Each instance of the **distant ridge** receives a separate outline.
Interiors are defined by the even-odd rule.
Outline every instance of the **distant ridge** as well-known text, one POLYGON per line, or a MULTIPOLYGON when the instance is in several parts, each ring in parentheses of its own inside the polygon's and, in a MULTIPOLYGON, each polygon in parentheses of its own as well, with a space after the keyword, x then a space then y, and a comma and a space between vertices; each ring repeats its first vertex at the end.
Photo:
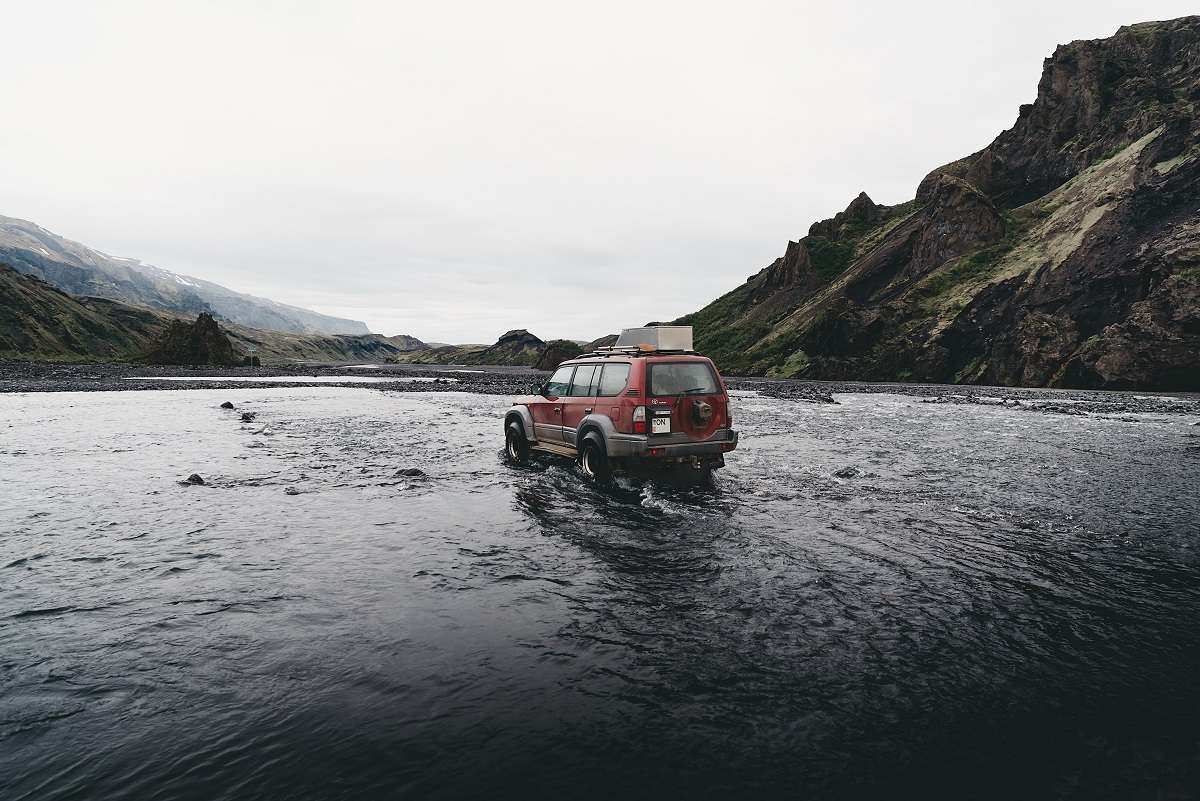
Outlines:
POLYGON ((104 298, 149 308, 194 315, 204 312, 230 322, 254 328, 301 334, 340 334, 361 335, 370 333, 365 323, 321 314, 313 311, 238 292, 205 280, 172 272, 131 258, 115 257, 53 233, 32 222, 0 215, 0 260, 20 272, 35 276, 73 295, 104 298))
POLYGON ((419 364, 450 364, 534 367, 538 369, 553 369, 561 361, 582 354, 582 349, 578 343, 567 340, 553 340, 546 342, 524 329, 516 329, 503 333, 494 345, 438 345, 432 342, 424 347, 394 357, 392 361, 419 364))
MULTIPOLYGON (((23 274, 0 262, 0 359, 70 361, 127 361, 140 359, 164 339, 172 325, 182 322, 191 325, 198 315, 154 310, 97 297, 75 297, 34 276, 23 274)), ((267 365, 294 362, 385 361, 406 355, 415 339, 410 337, 385 338, 379 335, 320 335, 258 330, 222 321, 219 326, 239 353, 256 355, 267 365)))

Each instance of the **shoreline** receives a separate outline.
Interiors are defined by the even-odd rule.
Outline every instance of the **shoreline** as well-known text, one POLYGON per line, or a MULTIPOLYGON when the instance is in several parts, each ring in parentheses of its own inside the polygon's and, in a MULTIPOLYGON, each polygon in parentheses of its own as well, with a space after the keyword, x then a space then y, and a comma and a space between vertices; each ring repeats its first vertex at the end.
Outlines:
MULTIPOLYGON (((122 363, 70 363, 0 361, 0 393, 232 389, 256 389, 286 387, 333 387, 412 392, 463 392, 512 396, 530 394, 547 372, 524 367, 345 363, 226 368, 207 366, 157 366, 122 363), (271 378, 319 377, 319 382, 292 381, 275 383, 271 378), (354 379, 370 378, 369 383, 354 379), (185 380, 192 374, 197 380, 185 380)), ((1116 414, 1161 413, 1200 416, 1200 394, 1181 392, 1092 390, 781 379, 726 376, 726 382, 732 391, 754 391, 769 397, 816 403, 836 403, 835 394, 888 394, 919 398, 922 402, 1003 406, 1069 414, 1116 414)))

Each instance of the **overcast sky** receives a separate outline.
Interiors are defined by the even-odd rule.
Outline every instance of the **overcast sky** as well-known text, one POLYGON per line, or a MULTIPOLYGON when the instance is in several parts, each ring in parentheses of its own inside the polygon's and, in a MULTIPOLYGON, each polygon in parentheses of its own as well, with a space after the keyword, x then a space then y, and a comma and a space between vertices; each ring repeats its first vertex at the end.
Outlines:
POLYGON ((5 40, 0 52, 0 91, 6 110, 0 130, 0 214, 24 218, 93 247, 287 302, 365 321, 376 331, 450 342, 490 342, 507 329, 524 326, 541 337, 587 338, 697 309, 773 260, 815 220, 833 215, 862 189, 883 204, 908 200, 928 170, 979 149, 1016 119, 1018 104, 1033 101, 1042 61, 1059 42, 1110 35, 1122 24, 1195 13, 1195 2, 1081 0, 982 2, 528 2, 121 2, 59 3, 3 2, 5 40))

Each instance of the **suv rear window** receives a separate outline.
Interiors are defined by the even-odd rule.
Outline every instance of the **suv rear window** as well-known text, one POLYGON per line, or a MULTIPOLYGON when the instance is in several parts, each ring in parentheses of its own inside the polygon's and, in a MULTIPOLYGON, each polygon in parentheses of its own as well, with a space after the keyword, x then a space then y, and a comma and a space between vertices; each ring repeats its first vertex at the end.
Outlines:
POLYGON ((649 377, 650 392, 651 396, 668 396, 684 394, 716 394, 722 391, 711 367, 703 362, 675 362, 673 363, 654 363, 649 365, 649 377))

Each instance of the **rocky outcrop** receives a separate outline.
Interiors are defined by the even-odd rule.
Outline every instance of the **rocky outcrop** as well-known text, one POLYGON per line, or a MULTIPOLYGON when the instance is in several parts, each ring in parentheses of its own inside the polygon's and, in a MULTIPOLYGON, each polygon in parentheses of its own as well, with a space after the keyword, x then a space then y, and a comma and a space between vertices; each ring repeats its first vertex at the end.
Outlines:
POLYGON ((495 344, 482 351, 472 362, 476 364, 505 365, 526 365, 536 363, 546 346, 545 342, 523 328, 509 331, 502 335, 495 344))
POLYGON ((817 222, 811 225, 808 232, 809 236, 822 236, 832 240, 840 240, 852 238, 855 229, 862 230, 879 222, 886 212, 886 207, 875 204, 865 192, 861 192, 848 206, 847 208, 830 219, 817 222))
POLYGON ((801 288, 811 289, 817 283, 817 276, 812 266, 811 255, 805 242, 801 241, 789 241, 783 256, 777 259, 749 280, 756 297, 765 297, 779 290, 801 288))
POLYGON ((695 325, 697 346, 712 354, 726 372, 840 379, 899 380, 1109 388, 1200 389, 1200 334, 1196 324, 1200 236, 1200 16, 1126 27, 1109 39, 1063 45, 1047 60, 1035 103, 1021 108, 1017 123, 980 152, 932 171, 918 186, 915 201, 895 207, 878 206, 862 193, 840 214, 811 226, 807 237, 789 243, 783 257, 713 304, 676 322, 695 325))
POLYGON ((578 343, 568 340, 553 340, 547 343, 540 356, 533 366, 537 369, 550 371, 556 369, 562 362, 577 357, 585 351, 578 343))
POLYGON ((177 320, 173 321, 161 340, 149 349, 143 358, 147 363, 163 365, 204 365, 233 366, 241 364, 243 357, 235 351, 229 338, 223 333, 213 317, 202 312, 192 324, 177 320))

